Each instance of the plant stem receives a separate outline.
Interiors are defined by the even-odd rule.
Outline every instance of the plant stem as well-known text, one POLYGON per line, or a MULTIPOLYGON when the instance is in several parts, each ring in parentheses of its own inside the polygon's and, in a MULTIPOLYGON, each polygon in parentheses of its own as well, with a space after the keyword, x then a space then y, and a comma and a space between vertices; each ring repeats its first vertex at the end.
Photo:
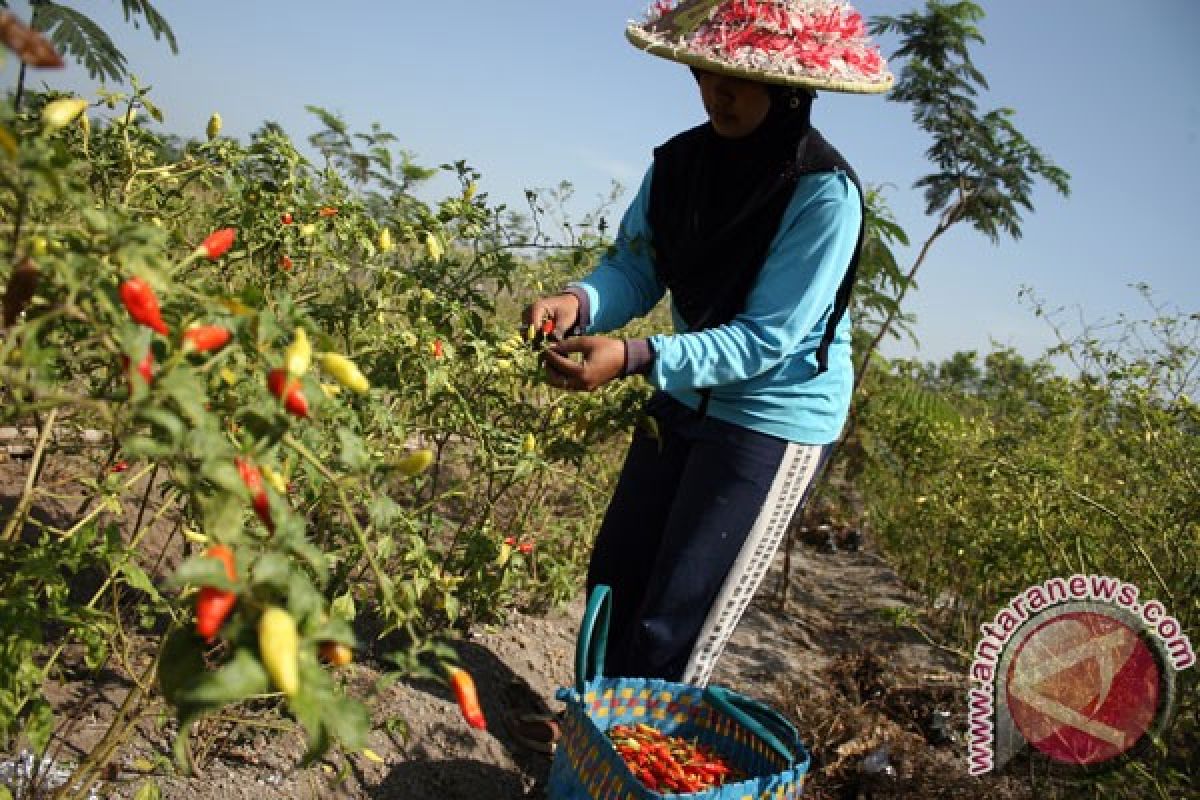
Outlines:
POLYGON ((58 409, 54 408, 50 412, 42 428, 30 466, 21 497, 6 525, 4 530, 0 537, 0 541, 14 541, 19 535, 23 523, 33 504, 34 492, 45 448, 57 419, 58 409))
POLYGON ((50 800, 79 800, 87 795, 91 778, 107 764, 113 753, 132 729, 138 718, 145 692, 142 686, 151 684, 161 657, 161 648, 154 660, 135 681, 135 685, 130 689, 103 737, 83 761, 70 780, 55 792, 50 800), (72 783, 77 787, 72 789, 72 783))
POLYGON ((392 582, 378 563, 369 545, 366 533, 359 523, 353 507, 335 475, 302 443, 290 434, 286 434, 283 438, 284 442, 314 467, 335 489, 340 503, 349 521, 357 541, 365 556, 388 605, 392 605, 392 582))

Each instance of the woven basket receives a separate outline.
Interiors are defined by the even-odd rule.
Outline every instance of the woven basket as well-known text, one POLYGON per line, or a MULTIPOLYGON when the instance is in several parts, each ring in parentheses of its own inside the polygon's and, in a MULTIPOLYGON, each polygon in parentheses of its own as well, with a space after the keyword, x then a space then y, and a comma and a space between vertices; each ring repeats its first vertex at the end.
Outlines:
POLYGON ((695 800, 781 800, 801 797, 810 758, 794 727, 781 714, 751 698, 720 687, 701 688, 662 680, 633 678, 605 678, 600 674, 607 637, 609 606, 609 587, 598 586, 590 598, 576 649, 576 687, 560 689, 557 697, 566 703, 565 719, 547 785, 550 800, 656 800, 667 797, 695 800), (614 725, 646 724, 668 735, 694 740, 713 749, 733 768, 748 776, 745 780, 700 792, 664 795, 645 786, 636 778, 614 748, 607 734, 614 725))

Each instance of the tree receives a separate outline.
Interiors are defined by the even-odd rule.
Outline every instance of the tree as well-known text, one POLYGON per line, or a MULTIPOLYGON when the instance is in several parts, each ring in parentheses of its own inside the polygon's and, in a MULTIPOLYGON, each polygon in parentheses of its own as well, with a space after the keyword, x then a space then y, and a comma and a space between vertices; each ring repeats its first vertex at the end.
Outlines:
MULTIPOLYGON (((91 78, 118 82, 124 79, 127 73, 126 57, 117 47, 107 32, 88 16, 64 4, 50 0, 29 0, 32 11, 30 25, 33 29, 45 33, 57 51, 71 57, 85 68, 91 78)), ((125 19, 139 29, 144 22, 156 39, 165 39, 174 54, 179 52, 174 32, 165 19, 148 0, 120 0, 125 19)), ((25 69, 23 64, 19 73, 14 107, 19 107, 24 84, 25 69)), ((0 8, 9 8, 8 0, 0 0, 0 8)))
POLYGON ((914 186, 925 189, 926 213, 939 219, 900 286, 893 308, 876 331, 858 369, 856 383, 860 383, 871 357, 900 314, 901 302, 934 243, 953 226, 965 221, 997 244, 1003 234, 1019 240, 1024 212, 1033 212, 1032 193, 1034 183, 1042 179, 1064 195, 1069 194, 1069 174, 1053 163, 1014 126, 1015 110, 1003 107, 980 114, 976 101, 979 89, 988 89, 987 81, 971 60, 970 46, 985 43, 977 25, 985 12, 973 1, 926 0, 924 12, 872 18, 871 29, 873 34, 897 33, 901 44, 892 57, 905 59, 888 99, 911 104, 914 122, 934 139, 926 154, 937 170, 919 179, 914 186))

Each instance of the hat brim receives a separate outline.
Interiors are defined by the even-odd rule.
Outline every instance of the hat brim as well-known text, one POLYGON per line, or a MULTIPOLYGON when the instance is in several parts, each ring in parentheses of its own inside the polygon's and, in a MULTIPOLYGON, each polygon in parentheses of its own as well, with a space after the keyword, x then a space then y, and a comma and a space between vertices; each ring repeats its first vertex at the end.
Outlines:
POLYGON ((801 74, 773 73, 747 67, 695 53, 689 50, 664 43, 654 38, 634 22, 626 27, 626 38, 638 49, 668 60, 709 71, 764 83, 800 87, 816 90, 863 94, 880 94, 891 90, 895 78, 889 73, 883 81, 876 82, 836 80, 801 74))

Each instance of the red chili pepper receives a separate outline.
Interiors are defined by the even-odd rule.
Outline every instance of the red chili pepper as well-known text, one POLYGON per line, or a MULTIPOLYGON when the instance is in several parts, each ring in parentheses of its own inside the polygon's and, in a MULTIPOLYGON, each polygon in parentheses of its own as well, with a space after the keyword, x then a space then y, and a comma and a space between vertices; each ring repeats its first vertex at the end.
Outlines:
POLYGON ((555 328, 555 322, 552 318, 548 318, 543 321, 541 328, 541 332, 544 336, 548 336, 554 332, 555 328))
MULTIPOLYGON (((209 587, 202 587, 199 592, 196 601, 196 631, 207 642, 211 642, 235 606, 237 597, 235 592, 209 587)), ((206 550, 205 557, 217 559, 223 563, 227 577, 232 581, 236 579, 233 552, 225 545, 215 545, 206 550)))
POLYGON ((631 771, 643 784, 652 789, 680 793, 703 791, 742 778, 727 766, 711 749, 675 736, 670 736, 648 725, 640 724, 635 726, 617 725, 608 731, 617 751, 630 767, 631 771))
POLYGON ((443 345, 440 339, 435 339, 433 343, 433 354, 436 359, 442 359, 444 356, 444 350, 443 345))
POLYGON ((129 468, 129 464, 124 460, 119 460, 110 467, 110 473, 118 474, 126 472, 129 468))
POLYGON ((119 286, 119 293, 123 304, 135 322, 150 328, 163 335, 168 335, 169 330, 162 319, 158 300, 153 290, 144 280, 134 277, 126 280, 119 286))
POLYGON ((279 267, 285 271, 291 271, 293 267, 293 261, 288 255, 284 254, 279 258, 279 267))
MULTIPOLYGON (((146 354, 137 365, 136 372, 145 382, 148 386, 153 383, 155 361, 152 349, 148 348, 146 354)), ((131 361, 127 356, 121 355, 121 363, 124 369, 129 370, 131 361)), ((131 384, 134 379, 131 373, 130 378, 131 384)))
POLYGON ((269 530, 275 530, 270 514, 268 497, 259 468, 247 459, 237 458, 235 464, 242 480, 251 495, 253 508, 260 519, 269 530))
POLYGON ((293 215, 289 212, 285 212, 281 214, 281 222, 284 226, 293 224, 293 215))
POLYGON ((318 214, 319 217, 325 218, 334 216, 338 214, 338 208, 326 206, 319 209, 318 214))
POLYGON ((232 228, 224 228, 211 233, 202 243, 199 249, 209 260, 215 260, 226 254, 231 249, 236 237, 236 230, 232 228))
POLYGON ((533 543, 525 542, 518 545, 517 549, 521 554, 528 555, 532 553, 534 549, 533 543))
POLYGON ((232 337, 232 333, 224 327, 213 325, 204 325, 190 328, 184 332, 183 337, 185 349, 199 352, 208 352, 218 350, 228 344, 232 337))
POLYGON ((268 376, 268 387, 271 393, 282 400, 287 411, 295 416, 302 418, 309 418, 309 404, 301 389, 299 380, 290 377, 286 370, 282 368, 278 368, 271 371, 268 376))
POLYGON ((470 674, 461 668, 451 666, 448 670, 450 684, 456 696, 456 700, 463 715, 469 725, 479 729, 487 729, 486 720, 480 707, 474 682, 470 674))

